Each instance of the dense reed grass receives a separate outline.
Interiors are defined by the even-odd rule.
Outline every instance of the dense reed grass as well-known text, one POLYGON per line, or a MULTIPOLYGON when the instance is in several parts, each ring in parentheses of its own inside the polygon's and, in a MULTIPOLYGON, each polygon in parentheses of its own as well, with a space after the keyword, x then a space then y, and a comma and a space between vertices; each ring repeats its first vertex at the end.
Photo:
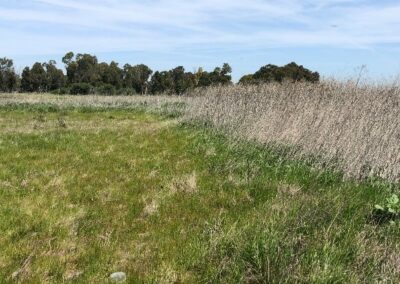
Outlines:
POLYGON ((362 84, 356 81, 341 82, 330 80, 316 84, 300 83, 269 84, 254 86, 237 86, 212 88, 197 91, 186 113, 186 119, 203 121, 237 136, 275 146, 290 146, 292 151, 285 151, 290 157, 317 158, 317 164, 338 168, 348 176, 359 178, 376 176, 394 181, 400 180, 400 87, 395 84, 362 84))

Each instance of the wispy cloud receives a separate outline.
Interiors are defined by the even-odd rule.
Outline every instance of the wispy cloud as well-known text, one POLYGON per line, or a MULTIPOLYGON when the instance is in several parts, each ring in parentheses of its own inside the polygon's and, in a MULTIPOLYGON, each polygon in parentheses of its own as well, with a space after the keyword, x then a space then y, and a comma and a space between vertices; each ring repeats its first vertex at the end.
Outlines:
POLYGON ((227 0, 82 0, 20 0, 17 5, 5 0, 0 0, 0 31, 2 38, 0 53, 11 56, 21 54, 58 54, 69 50, 91 52, 133 51, 174 52, 181 49, 187 50, 236 48, 242 50, 284 47, 325 47, 359 49, 373 49, 382 44, 400 44, 400 16, 400 2, 392 0, 375 1, 371 0, 246 0, 237 1, 227 0))
MULTIPOLYGON (((171 49, 199 44, 211 45, 234 44, 262 47, 323 45, 357 47, 365 47, 383 43, 398 43, 400 35, 399 24, 400 4, 391 3, 350 0, 328 0, 306 1, 285 0, 281 1, 243 0, 242 1, 214 0, 191 1, 175 0, 136 1, 120 0, 113 1, 38 0, 31 2, 30 8, 18 7, 4 7, 0 1, 1 25, 17 23, 29 23, 32 28, 46 26, 45 31, 16 26, 12 30, 13 36, 7 40, 16 44, 28 34, 38 50, 43 50, 57 52, 61 42, 65 42, 65 47, 77 47, 81 45, 86 48, 101 51, 115 50, 146 49, 152 45, 171 49), (42 39, 49 39, 44 44, 42 39), (52 43, 51 38, 57 39, 52 43)), ((3 44, 0 53, 9 51, 8 46, 3 44)))

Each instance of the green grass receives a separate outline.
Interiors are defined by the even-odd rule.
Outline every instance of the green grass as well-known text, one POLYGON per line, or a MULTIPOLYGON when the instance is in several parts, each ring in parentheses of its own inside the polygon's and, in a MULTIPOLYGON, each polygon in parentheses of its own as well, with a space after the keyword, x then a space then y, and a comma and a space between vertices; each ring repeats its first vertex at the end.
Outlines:
POLYGON ((234 141, 207 128, 179 124, 170 118, 140 111, 114 110, 91 111, 79 109, 15 108, 0 109, 0 282, 20 281, 25 282, 54 282, 100 283, 106 281, 111 272, 125 271, 130 283, 194 283, 263 283, 286 282, 321 283, 398 282, 400 278, 400 226, 374 223, 370 215, 374 205, 382 201, 399 187, 379 180, 365 182, 343 181, 340 174, 315 170, 301 162, 283 160, 277 151, 248 142, 234 141))

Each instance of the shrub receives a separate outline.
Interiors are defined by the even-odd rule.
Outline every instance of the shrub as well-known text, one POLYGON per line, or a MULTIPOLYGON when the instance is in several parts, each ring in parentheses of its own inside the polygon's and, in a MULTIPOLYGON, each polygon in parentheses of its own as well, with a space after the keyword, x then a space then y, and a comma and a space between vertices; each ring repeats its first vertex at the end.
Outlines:
POLYGON ((70 89, 66 87, 62 87, 64 88, 55 89, 57 90, 52 90, 51 93, 57 95, 63 95, 70 94, 70 89))
POLYGON ((92 89, 92 87, 90 84, 84 83, 74 83, 76 84, 72 84, 70 90, 70 94, 75 95, 86 95, 90 93, 92 89))
POLYGON ((119 95, 129 96, 136 95, 138 94, 134 88, 122 88, 118 90, 117 93, 119 95))
POLYGON ((70 88, 64 87, 65 88, 60 88, 59 90, 59 94, 62 95, 70 94, 71 91, 70 88))
POLYGON ((116 89, 113 85, 109 84, 105 84, 98 87, 95 92, 98 94, 102 95, 106 95, 110 96, 112 95, 116 95, 116 89))

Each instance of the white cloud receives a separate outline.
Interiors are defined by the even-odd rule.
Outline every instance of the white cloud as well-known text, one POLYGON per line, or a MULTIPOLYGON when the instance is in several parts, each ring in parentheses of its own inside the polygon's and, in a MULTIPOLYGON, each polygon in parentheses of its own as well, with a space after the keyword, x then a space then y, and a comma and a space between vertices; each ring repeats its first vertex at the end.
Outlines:
POLYGON ((1 23, 8 26, 0 30, 3 39, 0 48, 1 54, 56 53, 67 50, 101 52, 110 51, 147 50, 162 51, 201 46, 207 48, 236 46, 240 48, 262 48, 286 46, 326 46, 356 48, 370 48, 383 43, 400 43, 400 16, 400 4, 382 1, 376 2, 357 0, 284 0, 280 1, 248 0, 235 1, 229 0, 144 0, 140 1, 118 0, 80 0, 37 0, 28 8, 10 8, 0 3, 1 23), (28 50, 24 45, 29 42, 28 50))

